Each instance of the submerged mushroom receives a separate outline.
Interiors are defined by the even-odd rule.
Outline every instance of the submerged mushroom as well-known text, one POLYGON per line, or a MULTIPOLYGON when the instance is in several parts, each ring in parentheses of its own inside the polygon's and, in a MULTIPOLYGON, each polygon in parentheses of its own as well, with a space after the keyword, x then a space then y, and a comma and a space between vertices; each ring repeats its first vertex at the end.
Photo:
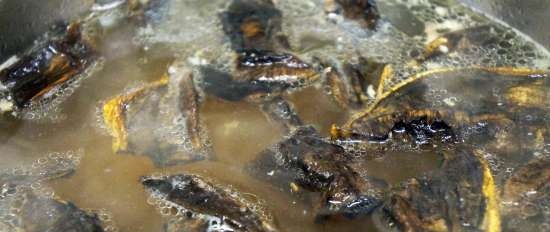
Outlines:
POLYGON ((103 107, 103 118, 113 137, 113 150, 118 153, 126 153, 150 156, 157 165, 162 166, 207 159, 211 156, 209 141, 200 117, 199 110, 200 98, 196 88, 191 70, 180 64, 174 63, 167 72, 160 80, 126 94, 115 97, 107 101, 103 107), (150 136, 142 136, 147 133, 150 136))
MULTIPOLYGON (((425 140, 439 135, 440 140, 448 140, 451 136, 458 142, 496 141, 490 139, 500 136, 500 133, 512 133, 512 131, 529 131, 533 133, 539 128, 544 128, 544 110, 535 110, 531 107, 525 107, 515 102, 500 98, 515 89, 542 81, 544 74, 534 70, 474 68, 474 69, 428 71, 414 76, 409 80, 382 95, 372 106, 357 114, 345 124, 342 130, 335 129, 332 135, 336 138, 352 137, 356 139, 363 139, 367 141, 371 138, 389 139, 388 134, 396 137, 404 135, 421 144, 429 141, 425 140), (524 114, 534 116, 534 120, 526 121, 522 118, 524 114), (485 86, 492 86, 493 92, 488 92, 485 86)), ((540 97, 537 93, 532 98, 540 97)))
POLYGON ((393 190, 383 207, 378 210, 375 217, 376 223, 380 230, 417 231, 500 231, 501 225, 498 204, 498 196, 492 175, 486 160, 469 148, 460 147, 455 150, 444 154, 445 161, 440 169, 420 177, 411 179, 401 187, 393 190))
POLYGON ((293 192, 302 188, 307 191, 321 193, 320 202, 315 206, 316 220, 321 222, 334 217, 354 218, 369 214, 380 205, 384 191, 383 185, 376 180, 362 177, 352 166, 354 159, 352 154, 346 152, 344 148, 329 142, 320 137, 313 127, 303 126, 295 129, 290 136, 277 144, 273 148, 263 151, 257 160, 250 164, 249 172, 258 178, 266 180, 285 188, 291 187, 293 192))
POLYGON ((97 60, 97 55, 92 41, 82 35, 81 27, 80 23, 73 23, 64 28, 60 28, 58 32, 45 41, 34 47, 27 53, 20 57, 14 56, 4 63, 0 71, 0 112, 7 112, 16 111, 27 106, 32 102, 38 101, 42 98, 47 98, 55 92, 60 92, 64 85, 74 80, 97 60))
POLYGON ((252 232, 269 231, 278 231, 266 212, 260 211, 261 206, 249 202, 234 190, 215 183, 196 175, 181 174, 177 175, 161 177, 142 177, 141 182, 152 197, 158 199, 174 209, 177 212, 175 216, 180 218, 177 220, 170 220, 167 226, 167 232, 186 231, 248 231, 252 232))
POLYGON ((96 213, 86 211, 79 208, 74 204, 58 198, 47 187, 41 186, 48 180, 62 178, 72 174, 76 169, 80 159, 79 155, 71 152, 62 155, 52 154, 36 161, 31 165, 18 168, 11 170, 6 170, 0 173, 0 208, 5 209, 9 209, 10 214, 0 210, 0 230, 6 227, 7 231, 24 231, 28 232, 51 231, 69 231, 100 232, 105 231, 103 223, 96 213))

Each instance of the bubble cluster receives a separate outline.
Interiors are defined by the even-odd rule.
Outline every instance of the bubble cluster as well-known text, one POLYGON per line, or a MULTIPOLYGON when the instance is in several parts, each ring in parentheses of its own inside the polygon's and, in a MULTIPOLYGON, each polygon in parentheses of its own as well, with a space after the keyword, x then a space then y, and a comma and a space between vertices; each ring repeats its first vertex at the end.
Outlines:
POLYGON ((424 42, 428 42, 432 39, 434 39, 444 33, 453 30, 459 30, 468 27, 472 27, 481 24, 479 15, 475 14, 460 4, 449 2, 424 0, 416 1, 396 0, 394 1, 387 1, 394 6, 399 5, 405 6, 410 13, 418 20, 424 23, 426 28, 425 34, 420 38, 424 42))
POLYGON ((493 175, 499 175, 502 173, 506 173, 507 169, 505 168, 505 164, 503 160, 497 155, 491 153, 485 152, 483 154, 483 158, 486 160, 493 175))
POLYGON ((464 100, 457 96, 450 94, 449 93, 446 89, 441 89, 436 87, 432 88, 430 87, 427 89, 429 89, 424 96, 431 105, 431 108, 446 107, 452 107, 450 108, 463 104, 464 100))
MULTIPOLYGON (((494 67, 499 66, 540 68, 545 69, 550 66, 550 60, 546 51, 525 36, 505 25, 501 25, 455 2, 421 0, 417 1, 393 0, 380 2, 383 19, 374 31, 367 30, 348 20, 331 20, 324 11, 324 0, 307 0, 303 1, 277 0, 275 5, 283 14, 282 29, 290 44, 292 52, 307 61, 315 63, 319 58, 338 67, 343 63, 352 62, 359 57, 364 57, 379 63, 391 64, 395 74, 385 82, 383 90, 388 91, 393 87, 407 80, 414 74, 437 68, 458 68, 476 66, 494 67), (473 45, 421 63, 415 63, 421 56, 427 44, 436 38, 451 32, 465 30, 465 34, 480 27, 485 29, 487 43, 473 45), (424 29, 421 34, 409 35, 396 25, 401 24, 383 16, 394 14, 394 9, 406 9, 424 29)), ((222 31, 218 15, 228 3, 224 1, 211 1, 207 3, 191 0, 170 1, 158 9, 152 11, 156 19, 140 29, 135 39, 137 43, 146 46, 159 43, 169 44, 174 48, 175 54, 191 66, 210 64, 224 71, 231 72, 233 58, 230 46, 222 31), (189 25, 182 28, 178 25, 189 25)), ((445 103, 453 100, 446 99, 445 103)))
POLYGON ((404 6, 425 28, 421 35, 409 36, 394 25, 395 22, 383 20, 376 31, 367 31, 357 26, 343 25, 327 20, 322 7, 322 1, 318 0, 302 1, 298 3, 288 0, 277 1, 277 6, 282 10, 284 15, 283 30, 288 37, 293 48, 301 55, 311 60, 315 57, 330 61, 335 64, 352 61, 360 56, 368 58, 377 62, 391 64, 394 70, 394 76, 385 82, 384 90, 388 91, 392 87, 405 81, 414 74, 437 68, 457 68, 477 66, 495 67, 499 66, 516 67, 528 67, 536 69, 546 69, 550 60, 548 54, 545 50, 520 33, 504 25, 500 25, 459 4, 453 3, 444 3, 437 1, 412 1, 392 0, 381 3, 390 11, 404 6), (485 33, 487 43, 470 45, 467 49, 461 49, 422 63, 415 61, 423 52, 426 44, 437 38, 451 32, 455 32, 463 30, 466 36, 470 33, 485 33))
POLYGON ((380 25, 376 32, 370 31, 353 24, 337 24, 327 19, 323 9, 322 1, 318 0, 312 1, 301 1, 298 4, 296 1, 282 0, 276 4, 284 14, 283 31, 288 37, 292 47, 304 57, 317 57, 334 60, 335 63, 347 61, 353 59, 358 55, 369 58, 381 63, 386 63, 393 62, 397 60, 409 60, 403 56, 404 51, 412 50, 415 48, 420 49, 420 44, 397 30, 388 23, 384 22, 380 25))
POLYGON ((105 232, 118 232, 119 230, 113 217, 112 213, 106 209, 84 209, 88 214, 92 215, 96 215, 97 217, 101 222, 102 227, 105 232))
POLYGON ((28 196, 45 199, 54 199, 55 195, 53 189, 43 182, 48 179, 63 176, 73 171, 79 163, 81 152, 68 152, 66 153, 52 153, 35 161, 30 165, 25 166, 2 171, 0 175, 0 222, 13 227, 20 227, 20 220, 19 216, 25 202, 29 200, 28 196))
POLYGON ((1 175, 0 176, 1 180, 8 183, 29 183, 62 177, 75 171, 80 162, 81 159, 84 152, 81 150, 62 152, 53 152, 43 157, 36 160, 29 165, 25 165, 0 171, 1 175))
MULTIPOLYGON (((68 203, 58 199, 53 189, 45 182, 50 179, 63 177, 74 172, 79 164, 83 154, 83 150, 74 150, 76 151, 58 152, 52 152, 36 160, 29 164, 18 167, 0 171, 0 231, 4 232, 3 228, 11 228, 7 231, 13 231, 17 228, 25 228, 29 227, 28 223, 33 223, 32 215, 28 215, 28 210, 34 210, 35 204, 40 206, 37 210, 46 210, 50 213, 52 218, 59 218, 61 213, 66 213, 59 211, 59 207, 68 204, 68 203)), ((105 210, 90 210, 84 212, 91 216, 97 215, 100 220, 105 231, 115 232, 118 231, 115 224, 112 220, 112 216, 105 210)), ((75 211, 75 215, 79 213, 79 209, 68 208, 75 211)))
MULTIPOLYGON (((187 220, 196 219, 203 220, 208 216, 193 212, 180 205, 168 200, 166 195, 158 191, 150 190, 147 200, 147 203, 155 207, 162 216, 168 218, 173 218, 179 220, 187 220)), ((164 179, 169 177, 158 173, 150 177, 153 179, 164 179)))
POLYGON ((455 51, 444 56, 441 56, 414 67, 398 66, 395 78, 388 83, 387 89, 407 79, 412 74, 436 68, 459 68, 476 66, 493 67, 527 67, 535 69, 545 69, 549 61, 549 56, 547 51, 534 43, 525 36, 505 25, 501 25, 491 21, 491 19, 479 15, 459 4, 450 4, 439 5, 433 1, 400 1, 404 4, 408 6, 409 10, 426 24, 426 29, 425 34, 421 37, 416 39, 423 43, 427 43, 432 41, 438 37, 443 36, 447 33, 463 30, 464 35, 479 33, 483 33, 485 42, 480 44, 471 44, 468 48, 455 51))
POLYGON ((104 64, 104 60, 101 58, 97 60, 81 73, 73 77, 61 85, 57 86, 46 95, 40 98, 39 100, 31 102, 28 106, 21 110, 21 112, 17 112, 17 116, 23 119, 36 122, 55 123, 61 122, 67 118, 67 115, 63 114, 61 105, 75 92, 84 81, 102 68, 104 64))
POLYGON ((63 153, 54 152, 36 160, 29 165, 3 170, 0 173, 0 201, 20 196, 27 191, 32 191, 35 196, 48 197, 50 198, 54 196, 53 190, 47 185, 42 182, 53 178, 57 178, 65 176, 73 172, 79 164, 83 152, 80 150, 78 151, 71 151, 63 153))
POLYGON ((100 134, 105 136, 110 135, 112 136, 112 133, 109 128, 105 122, 103 114, 103 108, 107 101, 99 101, 96 105, 94 112, 95 126, 94 128, 96 132, 100 134))
POLYGON ((550 189, 550 185, 547 184, 537 191, 530 191, 526 193, 516 202, 504 205, 504 209, 509 215, 504 222, 505 229, 514 230, 544 231, 549 230, 550 220, 550 197, 548 194, 550 189))
MULTIPOLYGON (((361 141, 357 141, 341 140, 336 140, 338 141, 334 141, 334 143, 342 147, 346 152, 354 157, 365 157, 366 155, 370 155, 368 151, 368 145, 364 144, 365 143, 361 141)), ((378 158, 380 157, 375 157, 378 158)))
MULTIPOLYGON (((224 35, 219 22, 218 15, 219 11, 224 8, 227 1, 219 0, 209 1, 183 0, 181 1, 167 1, 158 8, 150 10, 150 15, 157 19, 149 22, 144 26, 138 29, 137 34, 134 39, 134 43, 143 46, 149 47, 155 44, 169 44, 175 55, 183 60, 187 60, 191 66, 202 63, 193 62, 192 56, 207 60, 221 60, 228 61, 232 59, 229 46, 223 46, 224 42, 224 35)), ((227 69, 231 68, 227 62, 219 62, 217 64, 227 69)))

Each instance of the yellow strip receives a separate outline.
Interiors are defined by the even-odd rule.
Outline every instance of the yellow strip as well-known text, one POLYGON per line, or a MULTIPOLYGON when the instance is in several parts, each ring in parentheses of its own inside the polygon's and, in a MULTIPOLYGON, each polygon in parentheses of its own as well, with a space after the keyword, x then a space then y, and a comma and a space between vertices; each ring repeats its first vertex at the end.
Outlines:
POLYGON ((544 71, 540 70, 535 70, 527 68, 519 67, 520 68, 508 67, 484 67, 476 66, 471 68, 473 70, 479 70, 487 72, 492 73, 503 75, 518 76, 535 76, 533 75, 542 76, 547 75, 544 71))
POLYGON ((483 170, 483 183, 482 190, 483 194, 486 199, 486 206, 484 218, 482 228, 485 232, 501 232, 501 224, 500 215, 499 202, 498 191, 493 178, 491 171, 487 162, 480 154, 476 154, 481 163, 483 170))
POLYGON ((440 46, 444 45, 448 45, 449 41, 446 37, 438 37, 438 38, 434 40, 427 45, 424 50, 423 57, 422 59, 426 60, 427 59, 431 56, 438 50, 439 50, 440 46))
POLYGON ((153 83, 147 86, 127 94, 118 96, 107 101, 103 107, 103 119, 107 126, 110 130, 113 137, 113 141, 112 148, 115 153, 119 152, 123 152, 128 150, 128 136, 127 129, 125 123, 125 105, 136 98, 155 88, 157 88, 168 84, 168 76, 164 76, 160 80, 153 83))
POLYGON ((377 98, 383 94, 386 81, 388 79, 392 77, 394 73, 393 68, 390 64, 386 65, 385 65, 381 75, 380 78, 376 96, 377 98))
POLYGON ((439 69, 431 70, 419 73, 407 78, 407 80, 400 83, 390 89, 390 91, 384 93, 377 96, 377 100, 368 108, 364 111, 362 111, 352 116, 351 120, 350 120, 342 127, 349 129, 354 122, 359 119, 371 113, 382 101, 388 97, 393 93, 398 90, 420 79, 422 79, 431 75, 444 73, 451 72, 457 70, 454 68, 447 68, 443 69, 439 69))
POLYGON ((331 127, 330 131, 331 139, 333 140, 337 139, 341 137, 340 129, 334 124, 332 124, 331 127))
POLYGON ((124 122, 124 113, 123 106, 126 99, 125 96, 118 96, 108 101, 103 107, 103 119, 107 126, 111 131, 113 138, 113 143, 112 148, 115 153, 122 150, 127 150, 128 145, 127 138, 127 133, 126 128, 124 122))

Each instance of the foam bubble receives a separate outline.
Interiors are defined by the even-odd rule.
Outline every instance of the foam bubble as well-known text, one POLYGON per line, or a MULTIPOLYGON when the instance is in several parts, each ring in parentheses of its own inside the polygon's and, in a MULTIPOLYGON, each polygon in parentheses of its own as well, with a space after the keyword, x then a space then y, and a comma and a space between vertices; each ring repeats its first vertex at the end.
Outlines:
MULTIPOLYGON (((223 8, 227 1, 221 0, 206 1, 190 0, 183 0, 179 1, 168 1, 159 8, 151 10, 151 14, 158 20, 150 22, 146 25, 138 29, 134 42, 143 46, 150 46, 156 44, 169 44, 175 54, 185 60, 191 57, 200 57, 200 60, 216 60, 219 56, 229 55, 226 59, 230 60, 230 50, 225 46, 221 46, 224 42, 224 35, 218 20, 218 12, 223 8)), ((193 59, 190 59, 189 65, 194 65, 193 59)), ((226 63, 218 63, 226 65, 226 63)))
POLYGON ((76 90, 83 82, 85 80, 91 76, 103 67, 104 61, 101 57, 95 61, 85 70, 49 92, 49 94, 42 97, 39 100, 31 102, 27 107, 21 110, 21 112, 17 112, 17 116, 25 120, 27 120, 42 123, 57 123, 66 119, 67 115, 63 114, 61 106, 76 90))

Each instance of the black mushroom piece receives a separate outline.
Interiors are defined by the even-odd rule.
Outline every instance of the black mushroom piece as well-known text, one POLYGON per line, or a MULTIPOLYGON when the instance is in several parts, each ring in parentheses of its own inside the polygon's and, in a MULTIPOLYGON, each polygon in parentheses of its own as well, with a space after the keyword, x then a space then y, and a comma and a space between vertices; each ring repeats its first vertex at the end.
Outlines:
POLYGON ((248 50, 238 53, 236 63, 235 72, 230 74, 208 67, 201 68, 202 77, 204 81, 203 86, 205 92, 230 101, 238 101, 244 99, 251 101, 256 101, 269 94, 274 96, 282 93, 287 90, 303 87, 315 81, 318 77, 316 71, 308 64, 293 55, 284 53, 276 53, 268 51, 254 50, 248 50))
POLYGON ((382 207, 378 209, 374 217, 375 223, 380 230, 416 231, 500 231, 500 218, 494 181, 487 163, 479 154, 469 148, 457 148, 457 150, 444 152, 444 163, 440 169, 417 178, 413 178, 392 192, 382 207))
POLYGON ((314 68, 291 54, 257 50, 249 50, 238 53, 234 72, 231 74, 220 71, 210 67, 201 67, 202 79, 202 89, 207 93, 229 101, 236 101, 245 100, 261 104, 261 109, 268 118, 281 124, 288 130, 301 125, 301 121, 298 116, 294 111, 292 104, 286 101, 282 96, 288 91, 302 88, 311 84, 317 80, 319 76, 314 68))
POLYGON ((345 18, 356 21, 363 27, 370 29, 375 29, 380 18, 380 15, 378 10, 376 0, 325 0, 325 10, 329 13, 337 13, 342 14, 345 18))
POLYGON ((290 48, 286 37, 282 32, 281 26, 282 20, 282 13, 271 0, 233 0, 219 16, 224 31, 236 55, 233 72, 229 73, 221 71, 211 67, 201 67, 202 81, 202 89, 207 93, 229 101, 236 101, 245 100, 262 104, 261 108, 268 118, 278 121, 283 120, 282 124, 288 129, 301 124, 290 103, 286 102, 282 96, 290 90, 294 90, 310 85, 319 78, 319 74, 313 67, 296 56, 287 52, 290 48), (293 118, 284 118, 284 114, 293 118))
POLYGON ((237 59, 236 68, 234 76, 234 81, 249 83, 266 87, 272 92, 283 92, 284 90, 302 87, 315 81, 318 76, 315 70, 308 64, 296 57, 290 54, 256 50, 249 50, 239 54, 237 59))
POLYGON ((99 232, 103 232, 104 230, 98 215, 94 213, 87 212, 78 208, 72 203, 54 199, 36 196, 29 193, 26 195, 20 210, 20 220, 21 224, 19 228, 27 232, 58 231, 99 232))
POLYGON ((152 196, 162 200, 169 205, 173 205, 178 210, 183 211, 182 220, 178 223, 172 220, 167 227, 174 229, 178 228, 182 230, 173 230, 175 231, 248 231, 252 232, 267 231, 277 231, 277 230, 267 213, 260 210, 261 206, 246 200, 237 192, 229 188, 222 186, 196 175, 181 174, 164 177, 142 177, 141 182, 152 196))
POLYGON ((1 111, 12 111, 26 106, 30 102, 48 94, 50 91, 54 91, 60 86, 70 81, 82 72, 94 62, 96 55, 91 41, 84 37, 81 32, 81 28, 79 23, 73 23, 63 28, 59 28, 57 33, 45 42, 41 43, 32 49, 26 54, 20 57, 14 56, 9 61, 6 68, 0 71, 0 100, 2 103, 1 111))
POLYGON ((287 133, 303 125, 303 122, 296 112, 293 105, 281 97, 276 97, 272 99, 262 103, 261 109, 268 117, 273 123, 280 124, 282 128, 286 130, 287 133))
POLYGON ((257 177, 292 190, 304 189, 310 192, 316 192, 321 194, 321 202, 315 207, 316 213, 316 221, 321 222, 336 217, 354 218, 371 213, 381 202, 382 193, 381 186, 375 181, 362 177, 347 164, 352 160, 342 147, 328 142, 321 138, 313 127, 305 126, 296 129, 289 137, 261 153, 258 159, 249 166, 249 171, 257 177))
POLYGON ((220 14, 220 19, 222 23, 223 30, 230 41, 233 49, 237 51, 252 49, 265 50, 275 50, 277 44, 285 48, 288 44, 285 36, 281 33, 282 15, 281 11, 276 8, 274 3, 270 0, 233 0, 229 5, 225 11, 220 14))
POLYGON ((290 54, 281 53, 277 53, 266 51, 252 49, 239 53, 236 64, 237 75, 237 79, 245 81, 272 82, 277 82, 286 83, 289 85, 295 85, 304 84, 306 78, 314 75, 313 71, 309 64, 290 54), (303 79, 298 77, 303 76, 303 79))
POLYGON ((282 14, 271 0, 233 0, 219 16, 224 31, 236 55, 234 72, 230 73, 221 72, 210 67, 203 67, 202 71, 205 91, 226 100, 237 101, 244 99, 251 100, 256 100, 270 94, 277 95, 290 88, 298 88, 310 83, 318 78, 316 71, 308 64, 297 57, 284 51, 288 50, 289 46, 285 36, 281 30, 282 14))
POLYGON ((347 132, 343 132, 333 128, 332 135, 333 138, 345 137, 349 139, 361 140, 367 142, 412 142, 417 145, 431 144, 436 144, 441 143, 446 144, 456 142, 457 140, 455 133, 445 120, 449 113, 447 112, 432 110, 413 110, 405 112, 401 112, 390 114, 384 114, 372 119, 364 121, 355 125, 355 131, 347 132))

